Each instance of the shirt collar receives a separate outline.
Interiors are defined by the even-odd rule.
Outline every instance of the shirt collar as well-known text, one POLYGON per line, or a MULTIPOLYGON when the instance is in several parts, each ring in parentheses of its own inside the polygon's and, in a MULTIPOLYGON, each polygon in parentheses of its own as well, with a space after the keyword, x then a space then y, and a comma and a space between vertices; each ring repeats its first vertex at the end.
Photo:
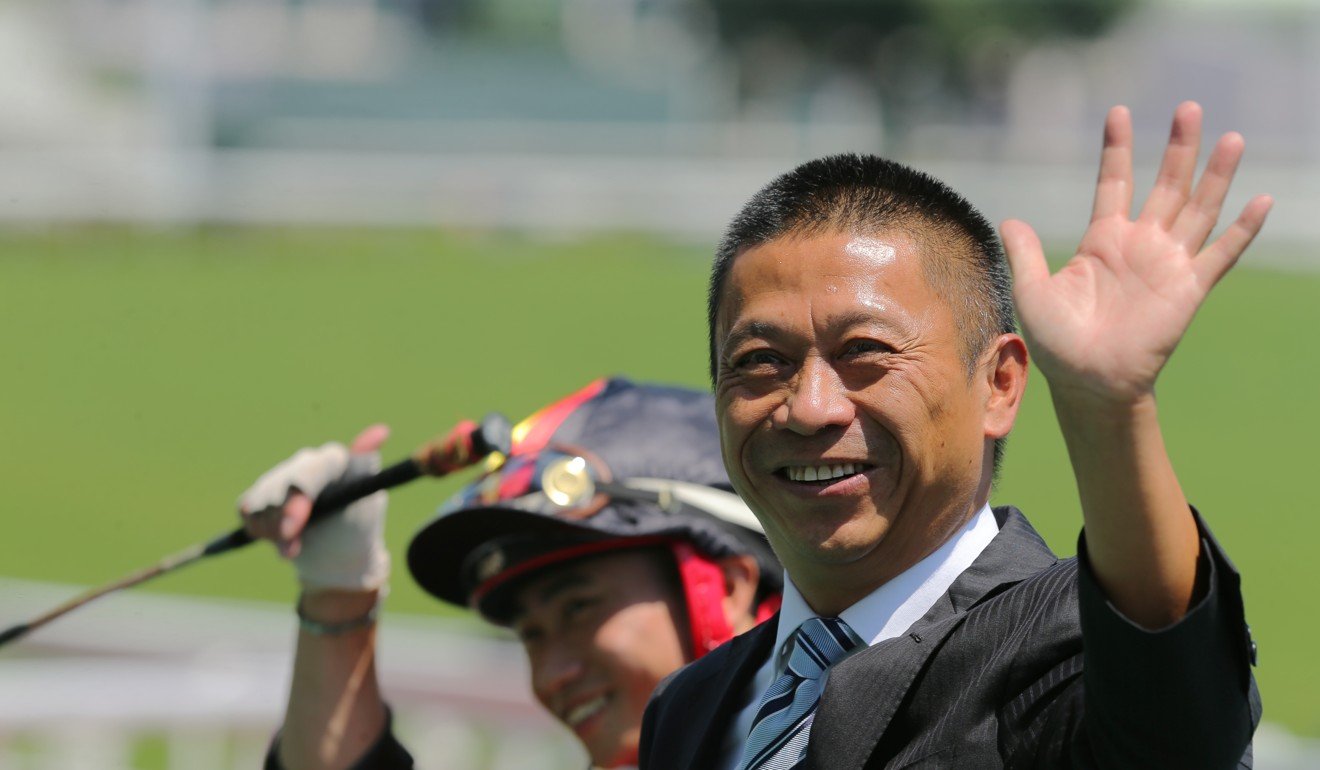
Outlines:
MULTIPOLYGON (((971 565, 998 532, 998 524, 988 503, 960 530, 929 555, 885 583, 842 612, 840 616, 867 645, 899 636, 924 615, 949 588, 959 575, 971 565)), ((792 577, 786 573, 775 644, 775 674, 780 674, 786 661, 787 644, 795 630, 805 621, 816 616, 793 582, 792 577)))

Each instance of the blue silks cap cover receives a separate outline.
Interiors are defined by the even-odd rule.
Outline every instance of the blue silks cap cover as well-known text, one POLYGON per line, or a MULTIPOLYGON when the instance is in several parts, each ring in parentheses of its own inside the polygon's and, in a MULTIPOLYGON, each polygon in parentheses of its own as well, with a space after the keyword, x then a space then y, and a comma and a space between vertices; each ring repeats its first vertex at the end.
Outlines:
POLYGON ((411 574, 426 591, 449 603, 474 607, 497 619, 513 579, 574 556, 682 540, 711 557, 751 553, 761 566, 763 588, 776 592, 781 588, 781 568, 747 508, 734 494, 722 461, 712 396, 689 388, 637 383, 618 377, 598 380, 535 413, 514 428, 512 450, 507 458, 496 458, 486 472, 455 494, 413 538, 406 557, 411 574))

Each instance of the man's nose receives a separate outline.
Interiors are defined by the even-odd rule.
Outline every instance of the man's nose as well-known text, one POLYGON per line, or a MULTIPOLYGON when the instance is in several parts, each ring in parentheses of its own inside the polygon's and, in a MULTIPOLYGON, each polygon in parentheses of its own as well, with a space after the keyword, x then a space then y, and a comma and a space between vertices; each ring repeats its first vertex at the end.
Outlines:
POLYGON ((809 435, 831 426, 845 426, 851 423, 855 415, 855 408, 839 375, 828 363, 819 357, 811 356, 805 359, 792 384, 792 389, 784 404, 776 411, 775 418, 776 426, 804 435, 809 435))
POLYGON ((580 656, 563 647, 555 647, 544 651, 531 662, 531 672, 533 688, 538 698, 548 707, 553 708, 551 699, 582 676, 585 667, 580 656))

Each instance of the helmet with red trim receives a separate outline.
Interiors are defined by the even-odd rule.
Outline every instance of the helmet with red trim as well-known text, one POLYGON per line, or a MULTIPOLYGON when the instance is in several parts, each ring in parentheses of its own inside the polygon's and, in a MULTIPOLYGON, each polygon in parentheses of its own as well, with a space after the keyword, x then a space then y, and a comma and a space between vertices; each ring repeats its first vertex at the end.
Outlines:
POLYGON ((538 411, 515 427, 510 455, 490 457, 485 474, 459 491, 413 539, 406 556, 411 574, 424 589, 446 602, 473 607, 494 623, 509 624, 517 587, 528 577, 564 561, 623 549, 655 547, 672 553, 687 607, 693 654, 698 657, 733 636, 723 610, 724 578, 716 559, 744 553, 755 557, 760 570, 756 620, 763 620, 777 609, 783 573, 751 511, 733 491, 722 462, 711 395, 684 388, 634 383, 621 377, 594 381, 579 391, 538 411))

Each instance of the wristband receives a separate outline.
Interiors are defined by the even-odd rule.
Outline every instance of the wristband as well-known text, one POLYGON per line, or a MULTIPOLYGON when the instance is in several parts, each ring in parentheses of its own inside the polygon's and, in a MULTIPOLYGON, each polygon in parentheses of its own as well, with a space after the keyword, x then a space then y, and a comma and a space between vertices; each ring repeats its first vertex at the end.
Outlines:
POLYGON ((343 635, 352 631, 373 625, 376 621, 380 604, 378 600, 364 615, 344 621, 330 623, 318 621, 308 617, 304 611, 301 595, 296 606, 296 612, 301 629, 315 636, 336 636, 343 635))

